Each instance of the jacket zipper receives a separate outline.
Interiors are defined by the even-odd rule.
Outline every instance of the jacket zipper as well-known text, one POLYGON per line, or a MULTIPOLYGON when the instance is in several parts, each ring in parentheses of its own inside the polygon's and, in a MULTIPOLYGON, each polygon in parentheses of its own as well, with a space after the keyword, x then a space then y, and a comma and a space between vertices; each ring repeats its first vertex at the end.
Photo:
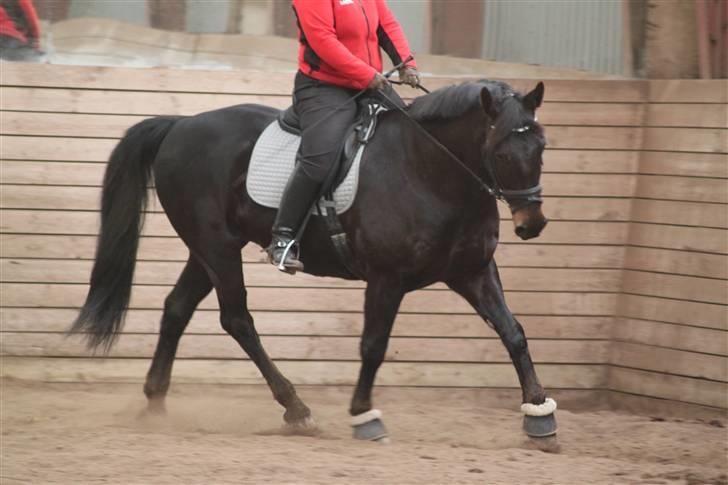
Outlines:
POLYGON ((367 28, 367 40, 366 44, 367 48, 369 63, 370 67, 372 64, 372 59, 370 47, 369 43, 370 39, 370 30, 371 32, 370 23, 368 17, 363 5, 362 0, 358 0, 358 3, 363 13, 366 22, 367 28))

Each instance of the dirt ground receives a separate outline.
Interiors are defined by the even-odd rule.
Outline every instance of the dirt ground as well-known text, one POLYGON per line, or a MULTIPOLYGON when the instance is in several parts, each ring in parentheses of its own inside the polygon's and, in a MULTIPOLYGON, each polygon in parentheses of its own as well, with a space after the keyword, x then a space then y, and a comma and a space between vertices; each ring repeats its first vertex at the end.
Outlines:
POLYGON ((168 399, 168 414, 165 418, 139 416, 145 402, 139 384, 46 384, 7 380, 2 382, 2 414, 0 482, 5 485, 20 483, 207 484, 248 483, 285 484, 347 484, 555 483, 728 484, 726 422, 719 420, 694 420, 619 414, 611 411, 579 412, 558 409, 560 453, 546 453, 535 449, 522 435, 517 403, 503 402, 493 409, 481 404, 472 390, 378 389, 375 396, 393 440, 389 446, 351 440, 347 411, 350 388, 299 388, 299 393, 312 409, 320 430, 316 436, 289 436, 281 431, 281 411, 264 387, 175 385, 168 399))

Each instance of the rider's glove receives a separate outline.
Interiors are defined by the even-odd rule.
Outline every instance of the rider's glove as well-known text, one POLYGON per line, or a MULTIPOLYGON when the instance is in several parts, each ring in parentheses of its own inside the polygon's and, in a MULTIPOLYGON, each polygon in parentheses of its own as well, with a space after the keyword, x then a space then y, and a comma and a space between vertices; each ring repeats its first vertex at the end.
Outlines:
POLYGON ((389 82, 385 76, 377 72, 370 82, 369 81, 368 89, 373 90, 378 90, 383 88, 389 85, 389 82))
POLYGON ((403 66, 399 71, 399 77, 402 82, 414 88, 420 84, 420 77, 419 73, 415 67, 411 66, 403 66))

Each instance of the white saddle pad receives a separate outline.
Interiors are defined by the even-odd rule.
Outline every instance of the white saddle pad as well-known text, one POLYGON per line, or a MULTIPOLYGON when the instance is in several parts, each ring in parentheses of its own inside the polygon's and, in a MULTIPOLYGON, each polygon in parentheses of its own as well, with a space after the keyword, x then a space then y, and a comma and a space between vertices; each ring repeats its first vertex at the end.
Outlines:
MULTIPOLYGON (((300 144, 300 137, 284 131, 276 119, 263 132, 254 146, 246 182, 246 189, 251 198, 258 204, 271 208, 278 208, 288 179, 294 168, 296 154, 300 144)), ((352 207, 358 186, 359 168, 364 148, 363 144, 357 150, 354 161, 345 179, 334 192, 335 209, 340 214, 352 207)), ((313 211, 316 214, 315 207, 313 211)))

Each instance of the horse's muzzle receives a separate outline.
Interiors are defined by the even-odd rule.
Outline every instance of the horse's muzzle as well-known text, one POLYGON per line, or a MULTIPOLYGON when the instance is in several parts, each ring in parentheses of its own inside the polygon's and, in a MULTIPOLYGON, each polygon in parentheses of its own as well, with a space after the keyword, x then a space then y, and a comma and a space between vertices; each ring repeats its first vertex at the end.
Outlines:
POLYGON ((546 225, 548 221, 543 214, 541 210, 540 204, 535 204, 524 207, 513 213, 513 219, 516 235, 523 240, 526 240, 538 237, 546 225))

